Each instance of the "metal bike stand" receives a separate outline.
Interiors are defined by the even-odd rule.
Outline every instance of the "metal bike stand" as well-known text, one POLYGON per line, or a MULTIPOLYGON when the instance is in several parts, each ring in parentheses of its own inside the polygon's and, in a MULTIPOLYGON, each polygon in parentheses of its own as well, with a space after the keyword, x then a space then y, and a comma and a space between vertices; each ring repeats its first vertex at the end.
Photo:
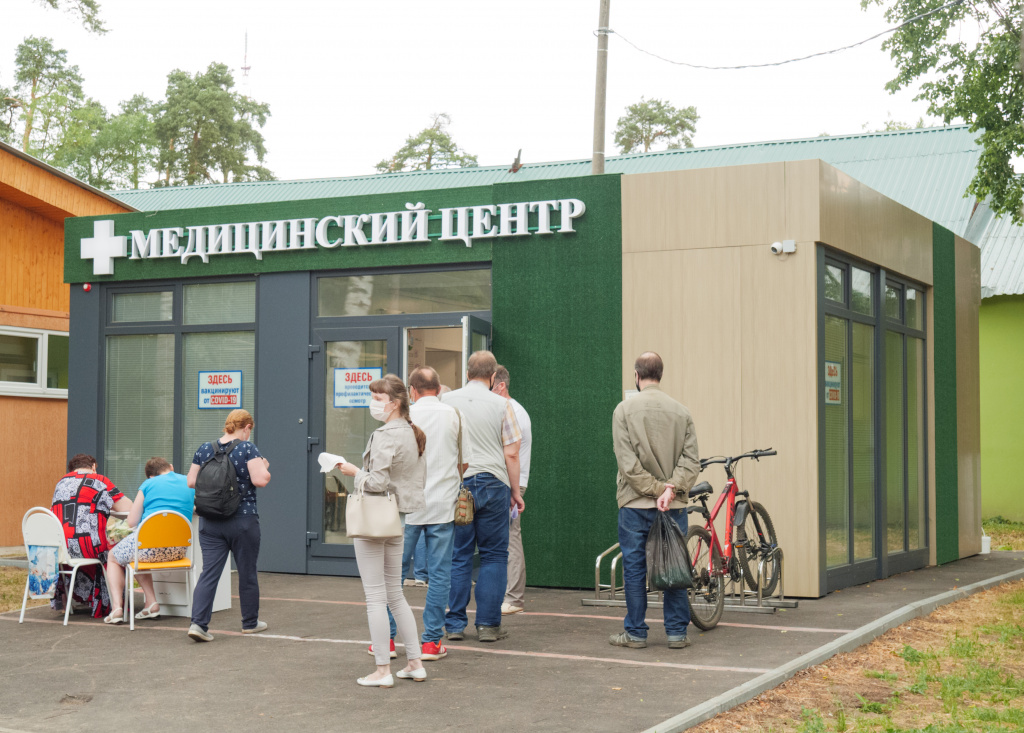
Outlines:
POLYGON ((601 582, 601 573, 603 560, 609 555, 619 549, 620 543, 616 543, 597 556, 595 563, 595 587, 594 598, 582 598, 582 605, 589 606, 625 606, 625 599, 618 599, 618 590, 624 590, 624 586, 616 586, 616 577, 618 573, 618 563, 622 555, 621 551, 612 558, 610 566, 610 581, 607 585, 601 582))
POLYGON ((784 553, 780 547, 775 547, 769 554, 761 557, 758 563, 758 592, 744 589, 742 574, 738 581, 732 581, 732 590, 730 594, 725 600, 725 609, 731 611, 754 613, 772 614, 779 608, 798 608, 799 602, 795 600, 786 600, 784 594, 784 582, 785 568, 784 553), (780 563, 778 597, 763 598, 764 574, 765 564, 777 555, 780 563), (755 600, 755 605, 747 605, 745 600, 749 597, 755 600))

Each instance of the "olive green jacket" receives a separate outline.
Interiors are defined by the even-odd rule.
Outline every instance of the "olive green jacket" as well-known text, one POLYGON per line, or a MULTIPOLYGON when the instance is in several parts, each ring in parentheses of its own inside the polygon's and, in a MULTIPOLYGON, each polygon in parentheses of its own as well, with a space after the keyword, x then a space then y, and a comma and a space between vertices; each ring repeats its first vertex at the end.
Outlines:
POLYGON ((664 393, 658 385, 648 385, 642 392, 618 405, 613 414, 613 443, 618 466, 617 487, 618 507, 652 508, 669 483, 676 487, 676 497, 670 508, 680 508, 686 505, 687 494, 694 484, 700 470, 698 447, 693 420, 687 408, 664 393))

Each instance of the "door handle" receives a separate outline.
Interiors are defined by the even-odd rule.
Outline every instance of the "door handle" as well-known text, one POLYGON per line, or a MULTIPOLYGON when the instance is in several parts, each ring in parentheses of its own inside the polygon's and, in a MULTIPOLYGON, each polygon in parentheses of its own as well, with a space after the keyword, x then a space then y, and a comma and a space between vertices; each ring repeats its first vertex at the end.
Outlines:
POLYGON ((321 440, 317 437, 307 437, 307 452, 312 452, 313 446, 319 446, 321 440))

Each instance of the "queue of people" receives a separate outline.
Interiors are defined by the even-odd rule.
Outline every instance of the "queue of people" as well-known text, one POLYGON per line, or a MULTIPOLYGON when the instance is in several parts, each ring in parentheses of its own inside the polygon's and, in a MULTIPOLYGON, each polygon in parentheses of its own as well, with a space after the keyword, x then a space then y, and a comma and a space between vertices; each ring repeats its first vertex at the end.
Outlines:
MULTIPOLYGON (((532 433, 529 415, 509 394, 510 375, 487 350, 469 356, 466 387, 445 393, 433 368, 421 367, 410 373, 408 390, 400 378, 390 373, 370 384, 370 414, 383 424, 371 434, 360 464, 337 463, 340 473, 354 478, 356 492, 394 497, 405 534, 382 538, 354 537, 353 544, 364 591, 375 671, 356 680, 362 686, 392 687, 396 678, 422 681, 428 678, 422 662, 440 660, 449 654, 442 641, 465 639, 475 553, 479 551, 475 625, 478 642, 494 643, 509 636, 501 618, 524 609, 525 569, 520 522, 529 475, 532 433), (403 594, 403 575, 420 540, 429 582, 423 613, 423 634, 418 637, 416 619, 403 594), (473 496, 472 520, 455 524, 456 506, 462 486, 473 496), (393 676, 390 666, 398 633, 404 644, 407 665, 393 676)), ((214 640, 209 628, 215 591, 229 552, 237 564, 243 633, 258 633, 268 627, 259 617, 258 558, 261 532, 255 491, 270 484, 269 463, 250 440, 254 424, 251 413, 240 409, 229 413, 221 439, 201 445, 195 452, 187 477, 174 473, 169 461, 156 457, 146 464, 146 479, 132 502, 100 473, 93 457, 76 454, 54 492, 53 510, 63 523, 72 557, 96 557, 107 564, 108 590, 100 572, 81 573, 74 589, 59 589, 54 608, 68 591, 108 624, 123 621, 124 567, 137 553, 137 531, 110 549, 104 528, 111 511, 126 512, 132 528, 155 512, 170 508, 190 517, 202 469, 218 457, 232 464, 240 501, 229 517, 201 516, 198 539, 205 563, 195 589, 188 636, 199 643, 214 640)), ((667 511, 686 532, 685 499, 699 472, 696 434, 688 410, 659 389, 664 367, 659 355, 647 351, 636 360, 634 377, 638 395, 619 404, 613 415, 614 450, 618 466, 617 493, 627 612, 623 631, 610 637, 611 645, 638 648, 647 646, 646 540, 657 511, 667 511)), ((665 624, 669 648, 686 648, 689 611, 685 590, 665 593, 665 624)), ((135 618, 152 620, 161 614, 150 579, 141 575, 146 604, 135 618)), ((156 561, 183 557, 187 548, 173 548, 144 560, 156 561)))

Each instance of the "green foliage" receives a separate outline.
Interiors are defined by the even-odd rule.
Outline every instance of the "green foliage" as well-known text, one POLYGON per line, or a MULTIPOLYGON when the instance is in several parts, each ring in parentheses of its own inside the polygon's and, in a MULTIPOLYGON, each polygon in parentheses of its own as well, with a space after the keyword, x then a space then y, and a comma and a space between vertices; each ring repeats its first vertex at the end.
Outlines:
MULTIPOLYGON (((998 2, 964 2, 897 30, 883 44, 896 64, 897 75, 885 86, 891 93, 919 83, 918 99, 928 102, 928 113, 942 119, 945 124, 964 120, 977 133, 983 150, 976 172, 966 192, 981 199, 991 196, 993 210, 999 214, 1010 214, 1016 224, 1024 224, 1024 175, 1014 171, 1011 159, 1024 155, 1024 76, 1021 65, 1021 34, 1024 0, 1002 0, 998 2), (970 36, 977 29, 977 42, 965 41, 965 28, 970 36)), ((886 19, 895 24, 946 4, 947 0, 861 0, 862 8, 874 3, 884 7, 886 19)))
POLYGON ((934 658, 934 654, 920 652, 920 651, 909 645, 905 645, 902 651, 899 655, 907 664, 913 666, 921 664, 930 658, 934 658))
POLYGON ((864 677, 870 678, 888 680, 895 680, 899 678, 895 673, 888 671, 866 670, 864 672, 864 677))
POLYGON ((860 694, 855 693, 861 705, 860 710, 866 713, 885 714, 889 708, 883 703, 870 701, 860 694))
POLYGON ((817 710, 802 707, 801 712, 802 722, 797 727, 798 733, 825 733, 827 730, 824 720, 817 710))
POLYGON ((95 0, 36 0, 41 4, 57 9, 63 8, 67 12, 79 16, 84 28, 92 33, 103 34, 108 32, 99 17, 99 3, 95 0))
POLYGON ((615 144, 623 154, 628 154, 642 147, 642 152, 649 152, 652 146, 664 142, 668 149, 693 148, 692 136, 696 131, 696 124, 699 118, 695 107, 676 108, 660 99, 645 100, 642 96, 641 101, 628 107, 625 115, 617 121, 614 137, 615 144))
POLYGON ((54 48, 51 38, 28 37, 17 47, 15 57, 15 86, 9 97, 9 105, 19 110, 21 129, 20 147, 24 151, 45 160, 50 160, 72 120, 73 113, 84 101, 81 76, 77 66, 67 64, 67 50, 54 48))
POLYGON ((408 170, 422 170, 475 167, 478 165, 477 156, 469 154, 459 148, 448 132, 451 119, 447 113, 439 113, 432 116, 432 124, 415 135, 408 137, 405 143, 391 158, 380 161, 375 167, 380 174, 408 170))
POLYGON ((154 133, 159 146, 159 164, 161 179, 157 185, 190 185, 216 182, 215 175, 223 182, 258 180, 272 180, 273 175, 266 167, 248 162, 251 155, 261 164, 266 154, 263 135, 256 129, 264 126, 270 113, 268 104, 257 102, 234 91, 234 80, 226 65, 212 62, 205 72, 192 75, 178 69, 169 74, 166 99, 157 106, 154 133))

